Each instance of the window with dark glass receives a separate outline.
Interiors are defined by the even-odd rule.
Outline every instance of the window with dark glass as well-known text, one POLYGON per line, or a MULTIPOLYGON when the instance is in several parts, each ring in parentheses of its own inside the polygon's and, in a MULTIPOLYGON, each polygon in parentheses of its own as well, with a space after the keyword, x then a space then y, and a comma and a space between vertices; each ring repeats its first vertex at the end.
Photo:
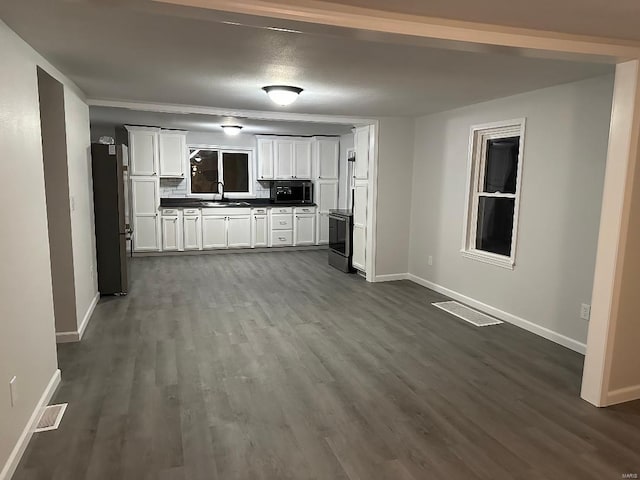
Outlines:
POLYGON ((245 152, 222 152, 223 168, 223 176, 224 188, 226 192, 249 192, 249 154, 245 152))
POLYGON ((221 193, 219 182, 224 183, 224 192, 232 194, 252 194, 251 175, 251 157, 249 151, 230 151, 213 148, 189 147, 190 194, 217 194, 221 193))
POLYGON ((471 176, 470 191, 467 216, 468 222, 465 228, 465 247, 462 252, 473 258, 511 268, 514 264, 514 233, 517 227, 520 181, 519 177, 521 170, 521 144, 524 132, 524 119, 516 121, 502 122, 485 126, 474 127, 472 131, 472 149, 470 161, 471 176))

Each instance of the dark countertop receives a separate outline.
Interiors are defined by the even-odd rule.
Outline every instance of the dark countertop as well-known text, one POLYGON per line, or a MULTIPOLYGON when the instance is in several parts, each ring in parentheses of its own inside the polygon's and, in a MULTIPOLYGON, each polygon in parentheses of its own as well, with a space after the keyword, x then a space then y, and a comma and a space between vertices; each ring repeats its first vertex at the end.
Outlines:
MULTIPOLYGON (((161 198, 160 203, 160 208, 228 208, 224 206, 220 206, 204 205, 208 202, 212 202, 214 200, 193 198, 161 198)), ((279 207, 312 207, 317 205, 314 203, 307 203, 303 204, 297 203, 273 203, 270 198, 258 198, 254 199, 228 199, 224 201, 233 202, 242 202, 250 204, 249 206, 240 206, 236 208, 279 207)))
POLYGON ((330 209, 328 213, 332 214, 349 217, 353 216, 353 214, 352 210, 342 209, 330 209))

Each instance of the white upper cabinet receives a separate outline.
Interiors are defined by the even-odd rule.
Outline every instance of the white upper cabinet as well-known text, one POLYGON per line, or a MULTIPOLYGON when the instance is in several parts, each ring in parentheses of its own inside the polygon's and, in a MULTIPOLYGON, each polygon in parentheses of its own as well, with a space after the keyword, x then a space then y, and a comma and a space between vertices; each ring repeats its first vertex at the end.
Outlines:
POLYGON ((367 179, 369 174, 370 154, 369 150, 370 138, 370 129, 369 125, 364 127, 359 127, 355 129, 354 137, 355 149, 355 179, 367 179))
POLYGON ((289 179, 293 178, 293 164, 295 152, 294 146, 294 142, 290 140, 277 140, 275 143, 275 178, 280 179, 289 179))
POLYGON ((176 178, 183 178, 187 158, 186 135, 184 132, 167 131, 162 130, 159 134, 159 171, 161 177, 176 178))
POLYGON ((339 176, 339 139, 335 138, 316 138, 314 141, 314 152, 315 174, 318 179, 325 180, 338 180, 339 176))
POLYGON ((311 179, 312 165, 312 154, 311 141, 307 139, 294 141, 294 168, 293 177, 296 179, 301 179, 306 180, 311 179))
POLYGON ((319 212, 324 213, 328 213, 330 209, 336 209, 338 200, 338 183, 334 181, 317 181, 315 185, 316 192, 315 195, 315 202, 317 203, 319 212))
POLYGON ((133 127, 127 127, 129 134, 129 149, 130 163, 129 176, 155 176, 158 172, 158 143, 159 129, 155 128, 133 127))
POLYGON ((274 178, 274 139, 259 138, 257 141, 258 151, 258 180, 270 180, 274 178))

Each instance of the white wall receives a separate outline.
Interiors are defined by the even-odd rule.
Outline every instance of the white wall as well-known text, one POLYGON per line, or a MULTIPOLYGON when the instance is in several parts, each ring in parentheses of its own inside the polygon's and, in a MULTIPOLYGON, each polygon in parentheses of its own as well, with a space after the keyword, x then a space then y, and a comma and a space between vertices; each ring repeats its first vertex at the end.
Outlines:
POLYGON ((0 57, 2 61, 2 74, 0 78, 0 160, 4 172, 16 172, 0 191, 0 210, 6 222, 0 238, 0 470, 11 468, 7 463, 44 391, 57 370, 53 307, 41 141, 35 53, 4 24, 0 21, 0 57), (15 407, 11 408, 8 385, 12 376, 17 376, 19 400, 15 407))
POLYGON ((492 101, 421 118, 416 121, 409 265, 410 273, 530 322, 537 326, 565 337, 578 348, 586 341, 588 323, 579 318, 580 303, 590 303, 592 288, 612 96, 613 76, 605 76, 492 101), (513 271, 461 257, 469 135, 471 125, 526 116, 526 125, 519 232, 515 267, 513 271), (428 265, 427 259, 430 254, 434 258, 433 266, 428 265))
POLYGON ((71 221, 73 252, 73 260, 76 297, 76 305, 77 329, 84 327, 83 322, 87 322, 93 306, 98 294, 96 248, 94 229, 94 212, 92 178, 91 161, 91 144, 89 126, 89 107, 69 86, 64 87, 65 118, 67 143, 67 157, 69 177, 69 192, 71 204, 71 221))
POLYGON ((380 118, 379 122, 378 151, 377 213, 376 220, 376 276, 402 274, 408 272, 408 261, 412 180, 412 172, 414 137, 414 120, 410 118, 380 118))

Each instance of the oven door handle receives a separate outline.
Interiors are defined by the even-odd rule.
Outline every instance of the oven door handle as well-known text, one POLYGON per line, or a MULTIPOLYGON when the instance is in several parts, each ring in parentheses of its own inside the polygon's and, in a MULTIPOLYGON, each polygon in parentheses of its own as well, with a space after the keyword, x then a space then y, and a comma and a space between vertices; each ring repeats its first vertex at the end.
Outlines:
POLYGON ((328 218, 340 221, 347 222, 347 220, 345 217, 329 214, 328 218))

